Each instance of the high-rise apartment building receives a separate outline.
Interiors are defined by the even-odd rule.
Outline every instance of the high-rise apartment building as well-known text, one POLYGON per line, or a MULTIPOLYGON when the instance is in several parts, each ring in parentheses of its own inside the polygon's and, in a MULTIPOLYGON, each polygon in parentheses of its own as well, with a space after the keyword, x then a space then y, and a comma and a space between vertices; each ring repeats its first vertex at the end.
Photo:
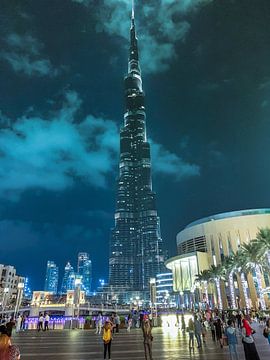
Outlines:
POLYGON ((84 252, 80 252, 78 255, 78 265, 77 274, 81 276, 82 278, 82 288, 85 292, 86 296, 88 296, 91 294, 92 274, 92 263, 89 257, 89 254, 84 252))
POLYGON ((44 291, 52 292, 53 294, 57 294, 58 285, 59 271, 58 267, 57 266, 54 261, 47 261, 47 265, 45 282, 44 291))
POLYGON ((124 123, 120 132, 120 157, 118 187, 115 216, 115 226, 112 231, 110 249, 109 270, 110 286, 119 287, 133 291, 149 291, 149 280, 164 269, 164 258, 159 218, 157 213, 156 200, 156 195, 152 190, 150 145, 147 139, 146 128, 145 96, 143 90, 137 40, 135 27, 134 8, 132 14, 130 33, 130 48, 128 66, 128 73, 125 79, 125 104, 124 123))
POLYGON ((65 267, 64 272, 64 274, 62 282, 61 291, 62 294, 66 294, 68 290, 74 290, 75 284, 75 274, 73 266, 68 262, 65 267))
POLYGON ((18 275, 14 266, 8 265, 0 264, 0 301, 4 302, 6 306, 11 300, 16 298, 18 291, 18 285, 19 283, 23 283, 25 282, 25 278, 18 275))

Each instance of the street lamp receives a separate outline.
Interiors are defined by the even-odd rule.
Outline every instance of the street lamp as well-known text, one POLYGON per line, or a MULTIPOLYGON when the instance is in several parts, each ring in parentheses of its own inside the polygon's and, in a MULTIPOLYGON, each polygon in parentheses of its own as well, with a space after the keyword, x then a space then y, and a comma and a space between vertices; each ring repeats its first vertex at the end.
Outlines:
POLYGON ((150 286, 150 294, 151 310, 151 316, 153 319, 153 304, 155 309, 156 305, 156 279, 154 278, 150 278, 150 282, 149 280, 150 286))
POLYGON ((82 279, 79 277, 75 279, 75 283, 74 298, 74 306, 75 304, 74 311, 74 318, 75 316, 76 306, 77 308, 77 312, 78 328, 79 326, 79 321, 80 303, 80 297, 81 289, 82 279))
POLYGON ((15 309, 14 314, 14 318, 16 319, 17 314, 19 310, 21 304, 23 292, 24 287, 24 283, 23 282, 19 282, 17 286, 17 293, 15 309))

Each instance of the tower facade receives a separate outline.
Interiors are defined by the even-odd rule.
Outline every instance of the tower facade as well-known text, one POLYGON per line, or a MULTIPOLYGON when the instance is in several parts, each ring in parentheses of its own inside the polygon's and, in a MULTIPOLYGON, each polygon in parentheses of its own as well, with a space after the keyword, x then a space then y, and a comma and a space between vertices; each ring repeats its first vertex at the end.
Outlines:
POLYGON ((82 282, 82 290, 84 290, 87 296, 91 294, 92 274, 92 263, 89 257, 89 254, 84 252, 80 252, 78 255, 78 267, 77 274, 81 276, 82 282))
POLYGON ((134 291, 142 291, 149 290, 149 279, 162 271, 164 264, 164 259, 160 229, 160 223, 156 206, 156 194, 152 191, 150 145, 147 139, 146 128, 145 96, 143 91, 141 71, 139 61, 138 43, 136 34, 134 12, 133 8, 130 32, 130 46, 128 66, 128 73, 124 79, 125 95, 125 104, 124 123, 120 132, 120 151, 119 174, 115 216, 115 226, 112 230, 110 248, 109 271, 110 285, 134 291))
POLYGON ((44 291, 52 292, 53 294, 57 294, 58 284, 59 270, 57 266, 54 261, 47 261, 47 265, 46 274, 44 291))
POLYGON ((62 294, 66 294, 68 290, 74 290, 75 284, 75 274, 73 266, 68 262, 65 267, 64 272, 64 274, 62 282, 61 291, 62 294))

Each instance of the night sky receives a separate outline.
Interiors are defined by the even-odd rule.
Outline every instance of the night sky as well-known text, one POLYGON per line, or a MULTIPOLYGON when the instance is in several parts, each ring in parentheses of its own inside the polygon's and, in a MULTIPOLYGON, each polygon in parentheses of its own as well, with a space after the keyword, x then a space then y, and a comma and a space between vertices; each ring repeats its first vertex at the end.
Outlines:
MULTIPOLYGON (((110 231, 113 221, 118 159, 119 129, 123 120, 123 78, 127 70, 130 0, 1 0, 0 20, 0 263, 13 264, 21 275, 29 276, 32 289, 43 289, 47 259, 56 261, 62 271, 68 259, 75 267, 77 252, 88 251, 93 261, 94 283, 100 278, 108 279, 108 260, 110 231)), ((137 0, 136 5, 136 17, 147 110, 147 132, 152 144, 153 186, 156 191, 163 239, 170 256, 176 254, 175 235, 188 223, 199 218, 220 212, 270 206, 270 172, 269 149, 270 117, 270 0, 137 0)))

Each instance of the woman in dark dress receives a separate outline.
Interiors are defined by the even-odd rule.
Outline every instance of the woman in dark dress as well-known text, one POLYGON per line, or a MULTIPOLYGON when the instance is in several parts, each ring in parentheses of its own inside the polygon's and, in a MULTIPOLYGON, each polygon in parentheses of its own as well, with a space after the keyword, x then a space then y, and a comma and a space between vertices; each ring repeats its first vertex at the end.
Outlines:
POLYGON ((253 333, 253 329, 251 327, 249 323, 246 319, 243 319, 242 324, 243 324, 242 331, 242 341, 244 349, 245 357, 246 360, 260 360, 260 358, 257 352, 257 351, 252 334, 253 333))

